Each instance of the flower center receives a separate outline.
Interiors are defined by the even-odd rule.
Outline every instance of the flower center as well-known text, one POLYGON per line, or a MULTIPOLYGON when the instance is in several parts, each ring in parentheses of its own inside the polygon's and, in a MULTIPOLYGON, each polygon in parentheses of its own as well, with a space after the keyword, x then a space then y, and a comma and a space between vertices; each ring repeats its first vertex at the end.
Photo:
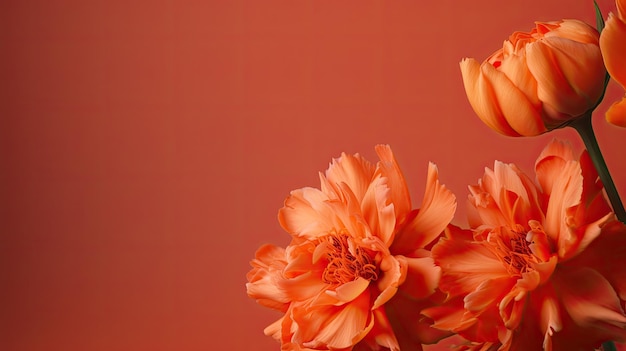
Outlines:
POLYGON ((527 240, 527 234, 521 226, 518 228, 510 228, 500 227, 498 232, 493 232, 489 234, 487 240, 490 244, 491 249, 505 266, 510 274, 517 275, 534 270, 531 265, 541 262, 532 251, 529 245, 532 243, 527 240))
POLYGON ((361 277, 370 281, 378 280, 377 268, 369 254, 366 250, 360 247, 350 238, 344 234, 331 234, 326 237, 326 256, 328 263, 323 273, 322 279, 325 283, 336 284, 341 284, 349 282, 361 277))

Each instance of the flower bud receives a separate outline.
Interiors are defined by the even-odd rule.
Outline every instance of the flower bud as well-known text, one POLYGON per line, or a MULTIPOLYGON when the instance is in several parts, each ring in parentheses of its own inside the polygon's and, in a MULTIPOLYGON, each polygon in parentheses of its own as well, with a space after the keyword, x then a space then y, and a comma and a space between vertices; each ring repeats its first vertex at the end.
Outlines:
POLYGON ((515 32, 504 43, 502 48, 494 53, 481 64, 473 58, 467 58, 461 61, 460 66, 467 96, 472 107, 476 113, 488 126, 502 134, 512 136, 534 136, 562 126, 567 122, 582 115, 597 104, 604 90, 605 70, 598 42, 599 34, 594 28, 579 20, 564 20, 553 22, 536 22, 536 27, 530 32, 515 32))

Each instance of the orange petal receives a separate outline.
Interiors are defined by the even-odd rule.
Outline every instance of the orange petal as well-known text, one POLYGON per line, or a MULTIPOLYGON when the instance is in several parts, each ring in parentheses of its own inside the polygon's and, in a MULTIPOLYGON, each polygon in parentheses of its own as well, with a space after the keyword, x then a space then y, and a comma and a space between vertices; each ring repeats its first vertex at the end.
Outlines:
POLYGON ((411 220, 397 235, 395 240, 390 250, 396 254, 408 254, 417 249, 422 248, 431 242, 442 233, 453 218, 456 208, 456 198, 452 192, 439 182, 437 169, 435 165, 430 163, 428 168, 428 172, 425 192, 421 207, 416 217, 411 220))
POLYGON ((281 318, 271 324, 264 329, 264 333, 266 336, 270 336, 277 340, 281 340, 281 328, 284 318, 285 317, 281 317, 281 318))
POLYGON ((485 79, 493 89, 494 99, 493 103, 498 105, 501 112, 504 118, 513 130, 520 135, 525 136, 535 136, 541 134, 547 130, 542 118, 541 112, 536 103, 534 105, 529 98, 518 88, 511 81, 504 73, 497 70, 490 63, 485 63, 481 65, 481 71, 485 79))
POLYGON ((393 236, 396 225, 395 205, 390 196, 392 191, 387 179, 378 174, 372 181, 364 197, 361 209, 363 216, 373 234, 382 240, 386 246, 393 240, 393 236))
POLYGON ((247 280, 249 281, 246 285, 247 293, 251 298, 256 299, 259 304, 274 309, 285 312, 291 299, 288 292, 282 289, 281 282, 283 279, 282 272, 286 265, 285 252, 283 248, 268 244, 262 246, 257 250, 255 259, 250 262, 253 268, 247 275, 247 280))
POLYGON ((465 308, 470 311, 476 313, 480 313, 490 308, 497 306, 502 299, 511 289, 515 285, 515 280, 507 276, 483 281, 476 287, 476 289, 469 294, 465 296, 464 301, 465 308))
POLYGON ((279 210, 278 218, 281 225, 287 232, 293 235, 302 236, 312 239, 316 238, 329 232, 336 227, 340 227, 336 221, 336 215, 327 203, 328 196, 320 190, 312 188, 302 188, 291 192, 289 197, 285 201, 284 207, 279 210))
POLYGON ((334 291, 330 290, 326 290, 326 294, 334 297, 339 301, 335 305, 340 305, 353 300, 361 294, 367 289, 369 285, 369 281, 359 276, 357 279, 347 283, 343 284, 335 289, 334 291))
POLYGON ((301 344, 306 347, 315 348, 325 347, 339 349, 347 348, 354 345, 362 339, 373 326, 373 320, 369 306, 369 294, 362 294, 356 299, 340 307, 332 306, 301 306, 292 309, 292 315, 298 329, 294 333, 292 340, 296 343, 301 344))
POLYGON ((561 175, 562 170, 568 161, 575 161, 571 145, 569 143, 554 139, 542 150, 542 151, 535 163, 535 169, 536 177, 542 192, 548 196, 552 193, 555 182, 561 175))
POLYGON ((606 120, 610 123, 617 126, 626 128, 626 96, 620 100, 616 102, 610 106, 606 113, 606 120))
POLYGON ((440 289, 454 296, 467 294, 477 289, 480 284, 485 281, 509 276, 508 272, 499 259, 495 257, 493 253, 482 244, 468 240, 463 240, 446 238, 442 238, 432 249, 432 254, 436 264, 442 268, 442 276, 440 282, 440 289))
MULTIPOLYGON (((566 245, 572 245, 568 241, 574 239, 566 224, 567 210, 573 206, 580 204, 581 200, 583 180, 579 163, 575 161, 568 161, 558 170, 559 176, 554 179, 551 184, 546 180, 546 187, 550 188, 548 205, 546 211, 546 218, 544 224, 545 233, 554 240, 557 241, 557 246, 563 250, 566 245)), ((560 258, 564 252, 559 251, 560 258)), ((553 171, 556 172, 556 166, 553 171)))
POLYGON ((339 184, 345 183, 351 190, 359 202, 361 201, 368 188, 375 169, 374 165, 359 155, 350 155, 344 153, 337 159, 333 159, 325 174, 330 184, 334 186, 335 191, 338 191, 339 184))
POLYGON ((388 179, 388 185, 391 192, 389 196, 391 201, 394 205, 394 209, 397 217, 401 221, 411 210, 411 206, 410 193, 403 174, 392 152, 391 148, 387 145, 376 145, 375 150, 380 159, 377 171, 384 177, 388 179))
MULTIPOLYGON (((623 44, 626 42, 626 24, 623 20, 611 13, 609 15, 604 28, 601 34, 599 42, 606 68, 613 79, 620 83, 622 87, 626 87, 626 65, 623 64, 626 62, 626 45, 623 44)), ((624 12, 622 15, 626 15, 624 12)))
POLYGON ((495 102, 496 98, 493 86, 483 75, 480 64, 474 59, 470 58, 461 60, 460 65, 465 91, 471 106, 479 118, 492 129, 502 134, 510 136, 521 136, 506 121, 499 107, 495 102))
POLYGON ((626 340, 626 317, 619 298, 611 285, 603 276, 593 269, 585 267, 578 268, 559 272, 558 278, 555 282, 558 286, 562 303, 573 321, 580 326, 598 328, 603 336, 608 334, 614 337, 609 339, 626 340))
MULTIPOLYGON (((526 50, 528 66, 538 83, 538 95, 539 99, 559 112, 568 115, 568 118, 580 116, 595 104, 602 93, 605 72, 600 51, 596 45, 576 43, 567 39, 554 37, 549 40, 539 41, 529 44, 526 50), (579 74, 582 70, 586 74, 579 74)), ((555 125, 564 120, 559 116, 552 116, 555 125)))
POLYGON ((407 294, 416 299, 423 299, 433 294, 438 285, 440 276, 440 268, 435 266, 434 261, 431 257, 424 257, 422 258, 406 258, 408 266, 407 271, 407 278, 400 288, 402 292, 407 294))
POLYGON ((541 330, 544 331, 544 339, 543 344, 544 350, 550 350, 552 346, 552 337, 554 333, 562 330, 563 324, 560 315, 559 303, 551 296, 546 296, 542 302, 540 314, 541 330))
POLYGON ((374 302, 372 308, 374 309, 381 306, 394 296, 397 291, 400 284, 406 279, 407 267, 406 259, 402 257, 396 257, 389 255, 383 257, 379 267, 381 271, 381 276, 377 282, 377 287, 381 292, 374 302))
POLYGON ((502 60, 501 65, 497 68, 500 72, 504 73, 514 86, 521 91, 533 106, 537 110, 541 109, 541 103, 537 96, 537 83, 534 77, 530 72, 527 66, 525 55, 511 54, 504 60, 502 60))
POLYGON ((374 327, 371 332, 376 343, 376 344, 387 348, 392 351, 399 351, 400 349, 399 345, 393 330, 390 322, 384 310, 380 308, 373 310, 373 320, 375 320, 374 327))
POLYGON ((556 37, 560 37, 582 43, 587 43, 598 44, 598 32, 592 27, 583 21, 571 19, 565 19, 559 23, 558 27, 551 29, 551 31, 545 34, 545 38, 556 37))

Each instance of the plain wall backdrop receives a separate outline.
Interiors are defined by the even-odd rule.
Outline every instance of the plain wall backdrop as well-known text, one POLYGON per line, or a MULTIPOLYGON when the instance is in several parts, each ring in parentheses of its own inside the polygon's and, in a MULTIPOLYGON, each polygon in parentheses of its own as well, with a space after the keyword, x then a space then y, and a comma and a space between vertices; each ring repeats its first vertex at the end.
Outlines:
MULTIPOLYGON (((465 97, 458 64, 464 56, 482 60, 499 47, 513 30, 530 31, 535 20, 582 19, 595 26, 592 0, 362 1, 252 1, 61 1, 9 0, 0 2, 0 349, 7 351, 206 350, 279 350, 279 345, 261 331, 280 316, 247 298, 244 278, 257 247, 267 242, 286 246, 290 238, 279 226, 275 215, 289 191, 305 186, 318 186, 318 173, 343 152, 360 153, 375 162, 374 144, 390 144, 408 180, 415 206, 420 206, 428 161, 438 164, 441 180, 456 193, 460 207, 454 223, 464 225, 466 191, 495 160, 514 162, 529 173, 540 150, 554 137, 569 140, 580 153, 582 144, 572 130, 562 130, 535 138, 517 139, 497 135, 476 118, 465 97)), ((602 149, 622 197, 626 197, 626 168, 623 158, 626 130, 607 125, 602 114, 611 101, 604 101, 593 119, 602 149)), ((612 82, 606 98, 612 101, 623 92, 612 82)), ((612 0, 599 0, 605 14, 616 7, 612 0)))

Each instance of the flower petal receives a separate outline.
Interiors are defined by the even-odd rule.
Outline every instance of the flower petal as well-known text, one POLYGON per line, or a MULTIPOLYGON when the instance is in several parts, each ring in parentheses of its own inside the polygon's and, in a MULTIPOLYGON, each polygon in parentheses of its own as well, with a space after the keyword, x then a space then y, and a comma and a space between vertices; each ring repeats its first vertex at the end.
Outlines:
POLYGON ((404 283, 399 287, 404 293, 409 295, 416 299, 423 299, 433 294, 438 286, 440 275, 440 268, 435 265, 432 257, 424 257, 420 258, 406 258, 407 266, 407 277, 404 283))
MULTIPOLYGON (((626 67, 623 62, 626 62, 626 45, 623 44, 626 42, 626 23, 623 18, 612 13, 610 13, 600 36, 599 44, 603 55, 604 62, 608 71, 612 78, 619 82, 622 86, 626 88, 626 67)), ((622 13, 622 16, 626 14, 622 13)))
POLYGON ((451 229, 446 232, 446 238, 442 238, 432 249, 432 254, 436 264, 442 268, 442 276, 440 282, 440 289, 454 296, 467 294, 475 290, 482 282, 505 277, 509 277, 509 273, 501 261, 496 258, 492 252, 483 245, 470 240, 459 238, 464 234, 459 234, 460 229, 451 229))
POLYGON ((408 214, 411 210, 411 203, 409 190, 402 172, 392 152, 391 148, 387 145, 376 145, 375 150, 380 159, 377 171, 384 177, 388 179, 387 185, 388 184, 390 191, 390 200, 394 205, 395 214, 399 221, 402 221, 408 214))
POLYGON ((594 43, 586 44, 559 37, 551 37, 541 41, 537 41, 528 45, 526 49, 528 67, 538 83, 538 96, 541 101, 567 116, 551 116, 554 125, 558 125, 566 119, 582 115, 586 110, 597 102, 603 91, 603 80, 597 78, 603 76, 605 71, 599 47, 594 43), (579 74, 584 70, 585 74, 579 74))
POLYGON ((247 275, 248 282, 246 286, 248 296, 257 300, 258 303, 264 306, 281 311, 286 311, 291 298, 288 292, 282 289, 280 285, 283 279, 282 272, 286 265, 285 251, 283 248, 268 244, 262 246, 257 250, 255 259, 250 262, 253 268, 247 275))
POLYGON ((329 199, 327 195, 318 189, 310 188, 304 188, 292 191, 285 201, 284 207, 279 210, 278 218, 281 225, 287 232, 293 235, 307 237, 305 238, 313 239, 326 234, 334 229, 343 227, 337 219, 336 215, 329 206, 327 202, 329 199))
POLYGON ((513 130, 520 135, 525 136, 535 136, 547 131, 539 110, 518 87, 517 88, 504 73, 498 70, 488 63, 481 64, 481 72, 484 78, 493 88, 494 98, 492 103, 497 104, 504 118, 513 130))
MULTIPOLYGON (((350 155, 343 153, 340 158, 333 159, 325 173, 326 178, 335 191, 339 192, 338 188, 339 184, 345 183, 351 190, 360 203, 369 186, 376 167, 358 154, 350 155)), ((322 191, 329 193, 331 189, 322 189, 322 191)))
POLYGON ((559 288, 561 300, 570 317, 577 325, 587 327, 604 336, 609 335, 614 339, 622 341, 626 339, 626 317, 619 298, 610 283, 599 273, 591 268, 583 267, 576 267, 575 269, 561 270, 555 282, 559 288))
POLYGON ((309 308, 302 308, 293 312, 294 319, 299 326, 306 326, 307 330, 305 331, 300 328, 293 336, 294 339, 303 342, 297 342, 307 347, 315 348, 324 347, 339 349, 347 348, 355 344, 362 339, 373 326, 373 319, 371 311, 369 309, 369 294, 362 294, 356 299, 340 307, 338 311, 336 306, 317 306, 309 308))
POLYGON ((492 102, 496 99, 493 84, 483 76, 481 65, 475 59, 467 58, 460 61, 460 66, 465 89, 469 102, 477 116, 492 129, 502 134, 510 136, 519 136, 520 134, 513 129, 504 117, 498 105, 492 102))
POLYGON ((397 233, 396 238, 390 249, 394 254, 408 254, 417 249, 422 248, 431 242, 440 235, 453 218, 456 208, 456 198, 452 192, 439 182, 437 169, 435 165, 431 163, 429 165, 425 192, 421 208, 416 216, 403 228, 397 233))
POLYGON ((626 96, 620 100, 612 104, 609 108, 606 113, 606 120, 610 123, 617 126, 626 128, 626 96))

